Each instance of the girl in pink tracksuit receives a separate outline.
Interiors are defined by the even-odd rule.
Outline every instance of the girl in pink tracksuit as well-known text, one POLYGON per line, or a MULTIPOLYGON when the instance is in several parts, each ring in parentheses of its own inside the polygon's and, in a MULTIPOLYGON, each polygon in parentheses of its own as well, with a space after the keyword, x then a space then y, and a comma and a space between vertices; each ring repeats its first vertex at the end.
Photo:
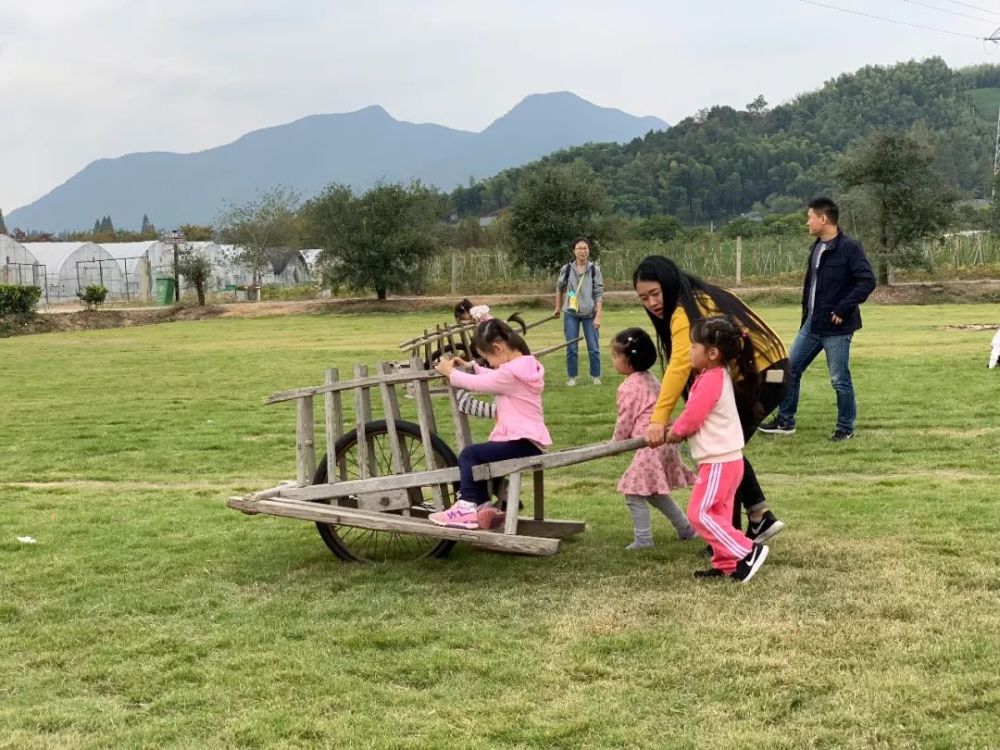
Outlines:
POLYGON ((743 475, 743 437, 731 370, 739 375, 739 396, 751 404, 756 403, 756 394, 751 392, 757 385, 754 351, 751 339, 726 316, 699 319, 691 327, 691 361, 693 369, 700 371, 691 388, 684 410, 671 427, 667 437, 668 442, 677 443, 686 438, 693 458, 698 462, 698 477, 689 501, 687 515, 698 534, 712 546, 711 570, 695 572, 696 576, 729 576, 743 583, 752 579, 768 555, 769 547, 753 542, 732 525, 732 514, 735 494, 743 475))
POLYGON ((472 478, 475 465, 541 454, 544 447, 552 443, 544 422, 541 396, 544 389, 544 368, 531 354, 524 340, 503 321, 491 319, 478 324, 472 341, 473 347, 491 365, 489 370, 473 364, 469 373, 456 368, 466 368, 469 364, 458 358, 440 360, 435 369, 447 377, 451 385, 465 390, 496 394, 496 423, 488 442, 468 446, 459 454, 460 480, 459 498, 451 508, 429 515, 430 520, 439 525, 473 529, 490 528, 498 524, 503 515, 490 504, 486 482, 477 482, 472 478))

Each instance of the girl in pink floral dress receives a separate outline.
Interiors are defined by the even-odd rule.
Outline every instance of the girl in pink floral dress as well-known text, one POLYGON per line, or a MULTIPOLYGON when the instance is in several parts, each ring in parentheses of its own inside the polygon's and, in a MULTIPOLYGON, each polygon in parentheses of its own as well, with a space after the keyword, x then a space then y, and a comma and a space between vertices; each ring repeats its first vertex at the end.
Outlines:
MULTIPOLYGON (((626 550, 636 550, 653 547, 649 505, 658 509, 669 519, 681 540, 690 539, 696 535, 686 516, 670 495, 671 489, 691 486, 696 477, 683 463, 675 445, 662 445, 656 448, 639 448, 616 488, 625 495, 625 502, 632 518, 634 539, 626 550)), ((629 328, 615 336, 612 342, 612 360, 616 371, 626 377, 617 390, 617 418, 613 437, 615 441, 644 436, 660 391, 660 382, 648 371, 656 363, 656 348, 650 336, 641 328, 629 328)))

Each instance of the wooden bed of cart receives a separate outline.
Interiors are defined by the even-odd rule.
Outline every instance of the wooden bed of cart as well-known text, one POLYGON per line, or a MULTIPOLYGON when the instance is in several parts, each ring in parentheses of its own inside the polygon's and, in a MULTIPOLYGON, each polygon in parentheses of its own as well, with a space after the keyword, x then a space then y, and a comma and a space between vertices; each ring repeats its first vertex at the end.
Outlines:
POLYGON ((387 561, 446 556, 458 541, 481 548, 525 555, 553 555, 559 550, 560 540, 586 530, 583 521, 546 519, 544 501, 544 471, 634 450, 645 445, 641 438, 551 452, 538 456, 484 464, 475 469, 476 478, 504 486, 507 513, 503 529, 471 530, 434 525, 426 516, 453 503, 459 477, 456 454, 471 442, 468 417, 459 410, 454 390, 446 386, 457 445, 455 451, 438 435, 429 384, 442 376, 425 368, 424 358, 416 350, 406 369, 380 362, 371 376, 364 365, 356 365, 353 379, 341 381, 337 369, 328 369, 324 385, 276 393, 264 401, 269 404, 290 401, 296 402, 296 480, 228 500, 228 506, 246 513, 287 517, 315 522, 323 541, 340 559, 352 561, 387 561), (314 403, 317 396, 323 398, 324 428, 320 446, 326 455, 317 462, 314 403), (398 388, 413 390, 417 422, 402 419, 398 388), (352 398, 356 424, 345 429, 344 398, 352 398), (530 480, 532 502, 531 515, 517 513, 530 480), (382 418, 373 414, 372 391, 380 397, 382 418))

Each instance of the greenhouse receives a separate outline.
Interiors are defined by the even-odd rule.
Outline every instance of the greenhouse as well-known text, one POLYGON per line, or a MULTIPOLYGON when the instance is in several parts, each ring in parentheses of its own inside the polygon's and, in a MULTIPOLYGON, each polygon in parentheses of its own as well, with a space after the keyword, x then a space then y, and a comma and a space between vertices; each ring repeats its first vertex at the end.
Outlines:
POLYGON ((123 297, 125 290, 124 276, 119 264, 106 249, 92 242, 50 242, 46 243, 25 243, 24 247, 46 268, 45 287, 42 294, 51 302, 64 301, 76 298, 76 293, 89 285, 102 285, 108 289, 109 296, 123 297))
POLYGON ((46 269, 28 249, 22 244, 5 235, 0 234, 0 284, 12 284, 22 286, 44 286, 46 269))

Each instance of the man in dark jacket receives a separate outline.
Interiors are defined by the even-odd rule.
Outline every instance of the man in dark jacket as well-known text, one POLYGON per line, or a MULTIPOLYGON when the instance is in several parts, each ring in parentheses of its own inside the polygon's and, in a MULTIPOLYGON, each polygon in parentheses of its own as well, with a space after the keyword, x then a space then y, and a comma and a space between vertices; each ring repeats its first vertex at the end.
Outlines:
POLYGON ((788 435, 794 434, 801 376, 820 351, 825 351, 831 382, 836 393, 837 407, 837 424, 831 440, 842 441, 853 438, 856 415, 856 401, 849 368, 849 352, 853 334, 862 327, 859 307, 876 287, 876 278, 860 243, 842 232, 838 226, 839 208, 830 198, 817 198, 810 202, 807 214, 807 229, 816 239, 812 245, 803 290, 801 327, 791 349, 788 388, 774 420, 760 425, 758 429, 764 433, 788 435))

